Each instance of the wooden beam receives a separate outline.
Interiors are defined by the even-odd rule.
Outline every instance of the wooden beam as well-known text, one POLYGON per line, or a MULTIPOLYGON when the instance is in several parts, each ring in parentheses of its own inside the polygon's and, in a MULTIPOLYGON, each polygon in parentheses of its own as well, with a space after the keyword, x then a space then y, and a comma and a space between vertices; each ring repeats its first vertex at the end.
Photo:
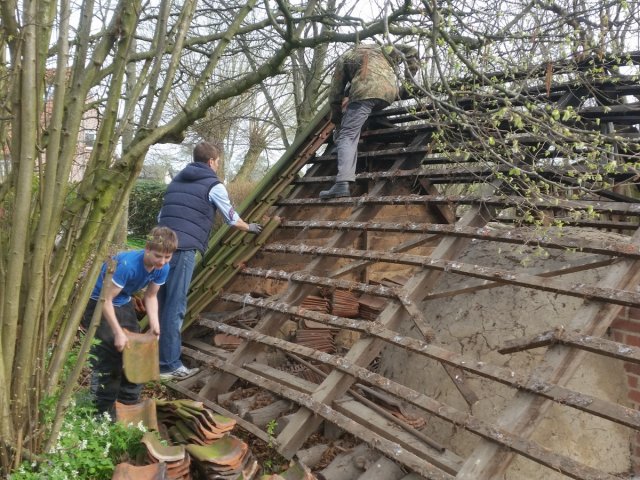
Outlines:
POLYGON ((636 259, 640 259, 640 248, 627 241, 621 241, 611 240, 602 242, 589 238, 567 234, 560 228, 541 229, 528 227, 502 228, 492 228, 488 227, 476 228, 434 223, 409 223, 334 221, 310 220, 312 221, 282 221, 279 228, 306 229, 317 229, 337 231, 344 230, 357 230, 390 233, 400 233, 441 234, 487 241, 565 250, 636 259))
MULTIPOLYGON (((569 266, 558 269, 550 270, 541 268, 532 270, 530 273, 536 276, 545 278, 550 277, 560 276, 586 270, 599 268, 613 264, 614 259, 602 259, 602 257, 594 255, 576 260, 569 260, 568 264, 569 266)), ((427 294, 423 299, 423 301, 441 298, 447 298, 458 295, 476 292, 481 290, 499 287, 505 284, 497 282, 491 282, 486 280, 473 285, 427 294)))
MULTIPOLYGON (((464 460, 449 449, 441 453, 418 440, 412 435, 396 429, 362 404, 347 397, 343 397, 334 403, 335 410, 366 426, 380 435, 397 443, 401 447, 425 459, 437 467, 448 473, 455 475, 464 460)), ((250 371, 302 392, 311 393, 316 389, 317 385, 300 378, 273 368, 263 364, 251 363, 244 367, 250 371)), ((358 388, 367 388, 358 383, 358 388)))
POLYGON ((374 196, 370 194, 367 196, 353 198, 349 197, 324 200, 316 198, 282 199, 277 202, 278 205, 301 205, 335 207, 341 205, 422 205, 428 203, 464 205, 483 205, 500 209, 516 207, 522 209, 548 209, 573 212, 592 212, 598 214, 611 214, 631 216, 640 216, 640 203, 617 202, 586 200, 566 200, 553 197, 540 199, 528 199, 518 196, 491 196, 467 195, 412 195, 374 196))
MULTIPOLYGON (((467 165, 451 167, 424 169, 420 167, 400 170, 392 174, 384 170, 378 170, 374 172, 364 172, 356 174, 356 181, 376 181, 392 179, 396 181, 401 179, 414 180, 427 177, 431 183, 468 183, 489 182, 497 179, 499 174, 508 175, 513 167, 501 163, 483 162, 475 166, 467 165)), ((572 186, 578 186, 578 182, 574 177, 563 175, 563 171, 553 167, 535 168, 535 177, 551 178, 560 183, 567 183, 572 186)), ((617 171, 605 173, 601 171, 603 177, 620 181, 629 180, 635 178, 635 172, 628 170, 625 165, 617 167, 617 171)), ((329 183, 335 181, 335 175, 328 176, 307 176, 295 179, 293 184, 312 184, 329 183)), ((627 202, 640 206, 640 200, 622 196, 608 190, 598 190, 594 192, 603 197, 611 197, 615 201, 623 203, 627 202)), ((589 171, 584 167, 580 167, 575 164, 571 168, 576 175, 594 173, 589 171)), ((533 205, 534 201, 521 197, 524 202, 533 205)), ((526 176, 532 173, 523 170, 521 175, 526 176)))
POLYGON ((535 335, 506 342, 504 347, 497 351, 502 354, 507 354, 535 348, 558 344, 574 347, 579 349, 631 363, 640 364, 640 348, 633 346, 601 338, 574 332, 570 332, 563 328, 558 328, 535 335))
MULTIPOLYGON (((442 235, 425 235, 417 238, 413 238, 391 248, 389 251, 395 253, 408 251, 428 243, 438 242, 443 238, 442 235)), ((374 263, 373 261, 359 260, 347 264, 329 273, 327 276, 331 278, 339 277, 362 267, 374 263)))
POLYGON ((623 306, 640 307, 640 292, 590 285, 579 282, 572 283, 520 273, 483 266, 467 264, 461 262, 407 254, 396 254, 380 251, 364 251, 347 248, 335 248, 274 243, 264 246, 263 251, 278 253, 290 253, 306 255, 331 256, 343 258, 363 259, 421 267, 428 269, 496 281, 504 284, 521 286, 539 290, 603 302, 607 302, 623 306))

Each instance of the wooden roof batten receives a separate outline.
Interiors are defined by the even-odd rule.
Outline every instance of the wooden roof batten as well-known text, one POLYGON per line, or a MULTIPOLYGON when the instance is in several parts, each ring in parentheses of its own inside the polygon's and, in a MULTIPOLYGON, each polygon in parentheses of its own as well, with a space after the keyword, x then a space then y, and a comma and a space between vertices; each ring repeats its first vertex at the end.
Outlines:
MULTIPOLYGON (((546 87, 543 68, 538 86, 528 86, 529 99, 542 105, 571 106, 581 119, 567 118, 566 125, 593 131, 608 168, 596 172, 583 161, 587 156, 581 148, 561 146, 559 137, 550 140, 527 134, 525 126, 499 122, 509 148, 517 143, 532 150, 518 164, 505 162, 497 145, 495 161, 483 152, 479 141, 451 122, 444 132, 429 122, 438 113, 431 105, 395 106, 378 113, 397 126, 365 130, 362 135, 356 184, 352 188, 352 197, 320 201, 317 192, 334 181, 335 162, 328 111, 325 107, 239 209, 246 220, 267 222, 264 232, 256 238, 223 228, 214 237, 192 281, 184 354, 213 370, 198 384, 193 381, 177 387, 184 394, 215 401, 240 379, 267 390, 300 406, 272 442, 283 456, 292 458, 323 421, 331 422, 425 478, 492 479, 506 471, 515 455, 522 456, 572 478, 619 478, 528 439, 552 403, 577 410, 640 431, 640 414, 636 410, 565 387, 588 352, 619 361, 638 363, 638 349, 601 338, 623 306, 640 307, 640 297, 635 288, 640 278, 636 262, 640 255, 636 169, 640 149, 628 130, 640 121, 640 103, 616 104, 625 95, 640 95, 640 89, 626 77, 616 81, 595 78, 588 88, 581 88, 577 79, 546 87), (519 372, 493 363, 476 361, 432 344, 434 321, 421 308, 422 302, 505 285, 577 298, 584 302, 563 330, 512 340, 500 352, 506 354, 532 348, 546 348, 533 372, 519 372), (446 368, 454 385, 459 372, 513 388, 513 399, 493 422, 482 420, 372 371, 369 366, 387 344, 430 359, 446 368), (466 459, 455 455, 455 444, 439 451, 406 429, 389 427, 387 418, 353 389, 362 384, 411 404, 422 412, 461 427, 480 438, 466 459), (459 259, 472 243, 525 245, 562 252, 579 251, 582 255, 561 267, 510 270, 459 259), (379 299, 384 306, 375 320, 348 318, 301 308, 302 300, 318 291, 343 291, 379 299), (324 352, 280 338, 279 329, 289 319, 352 331, 359 335, 343 354, 324 352), (324 367, 315 384, 278 371, 258 360, 265 349, 273 349, 306 368, 324 367), (190 327, 196 332, 224 333, 243 340, 235 350, 226 353, 200 340, 189 340, 190 327), (407 278, 399 284, 370 282, 371 269, 385 264, 409 269, 407 278), (605 267, 604 279, 595 284, 562 280, 564 274, 605 267), (596 239, 589 236, 598 226, 636 232, 596 239), (388 221, 392 208, 412 209, 412 221, 388 221), (276 294, 255 294, 250 287, 263 280, 277 285, 276 294), (548 182, 548 190, 523 196, 527 187, 538 181, 548 182), (437 291, 443 277, 462 279, 452 289, 437 291), (400 326, 415 325, 418 339, 399 334, 400 326), (399 237, 393 245, 378 246, 380 239, 392 234, 399 237), (205 312, 211 307, 223 310, 216 321, 205 312), (549 152, 555 152, 564 158, 550 161, 549 152), (245 321, 255 318, 252 328, 245 321), (367 410, 366 418, 356 411, 367 410)), ((484 105, 462 97, 457 104, 481 118, 484 105)), ((462 382, 456 386, 469 404, 478 400, 475 392, 462 382)), ((628 57, 639 63, 640 54, 628 57)))

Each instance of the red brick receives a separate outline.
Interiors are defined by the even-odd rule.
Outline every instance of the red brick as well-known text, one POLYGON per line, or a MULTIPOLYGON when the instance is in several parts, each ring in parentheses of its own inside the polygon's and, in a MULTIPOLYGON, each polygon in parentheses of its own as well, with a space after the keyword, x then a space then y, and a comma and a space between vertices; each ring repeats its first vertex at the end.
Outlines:
POLYGON ((632 332, 640 332, 640 321, 634 321, 626 320, 618 318, 610 325, 614 331, 620 331, 620 330, 632 332))
POLYGON ((624 341, 624 334, 620 331, 614 330, 612 333, 612 337, 611 339, 616 342, 621 343, 624 341))
POLYGON ((627 375, 627 383, 629 388, 632 389, 638 389, 638 376, 634 375, 627 375))
POLYGON ((640 347, 640 336, 638 335, 627 334, 626 336, 625 334, 625 344, 633 346, 640 347))
POLYGON ((624 368, 626 372, 634 374, 640 376, 640 365, 634 364, 629 362, 625 362, 624 364, 624 368))
POLYGON ((634 320, 640 320, 640 308, 633 307, 629 307, 628 311, 628 315, 629 319, 634 320))
MULTIPOLYGON (((636 390, 629 390, 628 395, 629 399, 636 403, 636 404, 640 405, 640 391, 636 390)), ((637 441, 640 441, 640 439, 637 439, 637 441)))

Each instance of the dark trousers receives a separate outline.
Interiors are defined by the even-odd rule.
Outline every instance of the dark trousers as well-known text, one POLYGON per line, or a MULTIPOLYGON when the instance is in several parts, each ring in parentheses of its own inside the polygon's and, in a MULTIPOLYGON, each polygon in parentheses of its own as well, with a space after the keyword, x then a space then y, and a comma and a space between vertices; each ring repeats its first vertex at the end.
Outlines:
MULTIPOLYGON (((138 403, 142 385, 129 382, 124 375, 122 353, 117 351, 114 345, 114 334, 103 315, 95 336, 100 342, 92 346, 91 351, 92 358, 91 363, 92 369, 91 390, 96 408, 99 414, 107 412, 115 419, 115 400, 128 405, 138 403)), ((114 307, 117 320, 121 326, 132 332, 138 333, 140 329, 133 303, 131 302, 119 307, 114 307)), ((82 323, 87 328, 97 304, 96 300, 90 300, 84 313, 82 323)))

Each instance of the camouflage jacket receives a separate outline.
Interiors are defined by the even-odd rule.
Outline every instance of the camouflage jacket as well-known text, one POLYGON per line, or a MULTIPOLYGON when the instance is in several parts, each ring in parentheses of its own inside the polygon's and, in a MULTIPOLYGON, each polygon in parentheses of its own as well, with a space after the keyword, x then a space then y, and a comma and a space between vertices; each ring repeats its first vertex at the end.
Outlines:
POLYGON ((380 99, 390 104, 398 98, 397 78, 393 68, 378 46, 374 45, 359 45, 345 53, 338 59, 329 90, 329 101, 333 109, 340 108, 343 97, 348 96, 350 101, 356 101, 368 99, 380 99), (346 94, 345 89, 350 82, 349 90, 346 94))

